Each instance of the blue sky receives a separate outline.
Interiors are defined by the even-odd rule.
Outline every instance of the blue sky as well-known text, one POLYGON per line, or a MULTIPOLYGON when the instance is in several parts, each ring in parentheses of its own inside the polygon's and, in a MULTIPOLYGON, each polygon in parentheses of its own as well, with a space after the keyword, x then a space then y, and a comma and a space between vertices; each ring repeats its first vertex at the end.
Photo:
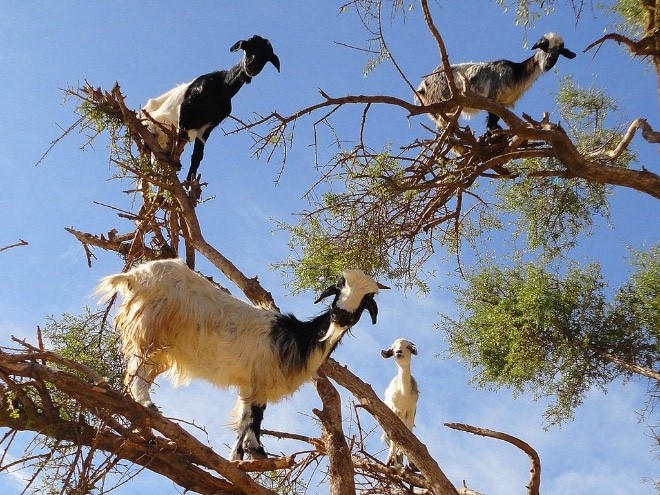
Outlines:
MULTIPOLYGON (((45 323, 46 316, 81 312, 85 305, 95 306, 91 293, 99 278, 122 269, 118 257, 98 250, 92 269, 87 268, 82 246, 64 230, 65 226, 96 233, 116 226, 120 231, 130 228, 110 210, 93 202, 128 208, 131 199, 120 193, 130 185, 107 179, 112 172, 107 159, 107 142, 101 137, 86 152, 79 149, 86 139, 76 134, 59 143, 39 166, 34 165, 52 141, 75 120, 72 102, 63 102, 62 88, 88 83, 108 89, 118 81, 129 105, 137 109, 146 100, 208 71, 227 68, 240 60, 228 47, 256 33, 270 39, 282 65, 280 74, 270 65, 235 97, 233 114, 242 119, 276 110, 283 115, 320 101, 318 87, 334 97, 349 94, 388 94, 411 100, 410 90, 391 66, 385 63, 365 78, 366 55, 343 45, 362 45, 367 36, 353 14, 338 15, 339 2, 317 1, 263 2, 240 1, 144 2, 6 1, 0 21, 0 100, 1 186, 0 247, 24 238, 30 245, 0 253, 0 344, 8 344, 11 335, 34 340, 36 327, 45 323)), ((447 344, 434 326, 439 314, 456 314, 445 274, 455 268, 437 258, 428 265, 438 273, 428 297, 392 290, 379 295, 379 323, 374 327, 362 320, 333 356, 382 393, 394 373, 394 364, 380 358, 379 350, 401 336, 416 342, 420 353, 412 364, 422 392, 415 431, 452 481, 491 495, 522 493, 528 478, 528 458, 510 445, 446 429, 443 422, 462 422, 503 431, 524 439, 538 450, 543 464, 541 491, 546 495, 579 494, 641 495, 654 492, 644 479, 658 475, 658 466, 646 428, 639 424, 636 412, 644 408, 645 383, 613 383, 607 392, 591 391, 571 422, 560 428, 542 429, 545 403, 524 395, 514 398, 508 390, 481 391, 468 384, 470 373, 457 361, 442 358, 447 344)), ((317 179, 311 129, 317 117, 297 122, 295 142, 281 177, 278 157, 268 163, 253 156, 248 134, 225 136, 220 128, 210 137, 201 171, 209 184, 204 196, 216 198, 197 209, 207 239, 249 276, 257 275, 283 309, 304 318, 317 313, 312 292, 290 296, 282 275, 268 268, 288 255, 286 235, 275 230, 274 220, 296 221, 292 214, 305 208, 304 193, 317 179)), ((577 27, 572 11, 562 5, 552 16, 539 20, 527 34, 531 45, 546 31, 557 31, 578 57, 571 61, 563 59, 518 102, 515 110, 539 117, 546 110, 557 120, 552 93, 557 93, 560 76, 570 74, 583 86, 598 84, 619 100, 621 123, 644 116, 655 129, 660 128, 655 79, 651 71, 613 44, 585 54, 581 50, 604 33, 610 22, 599 12, 586 11, 577 27)), ((453 62, 506 58, 520 61, 531 53, 523 45, 525 29, 514 26, 512 15, 486 0, 432 2, 432 11, 453 62)), ((632 191, 617 190, 612 198, 611 225, 600 221, 574 254, 581 262, 600 261, 605 274, 617 284, 626 277, 627 246, 638 248, 658 240, 660 229, 656 201, 632 191)), ((165 415, 205 425, 211 444, 224 455, 233 433, 225 426, 236 396, 199 382, 178 390, 161 380, 153 396, 165 415)), ((414 84, 438 64, 437 49, 417 5, 405 21, 384 26, 390 50, 414 84)), ((267 409, 264 428, 314 435, 317 430, 308 415, 320 401, 308 384, 290 399, 267 409)), ((407 121, 399 110, 375 109, 368 131, 380 144, 422 135, 429 120, 421 116, 407 121)), ((117 494, 177 493, 171 482, 152 475, 117 490, 117 494)), ((644 166, 657 173, 657 150, 635 138, 635 147, 644 166)), ((338 115, 337 123, 346 139, 356 139, 355 109, 338 115)), ((20 493, 22 473, 0 474, 0 493, 20 493)), ((270 452, 303 450, 305 446, 264 438, 270 452)), ((320 130, 320 162, 329 159, 332 150, 329 133, 320 130)), ((370 437, 372 452, 381 449, 378 430, 370 437)), ((481 131, 485 117, 474 117, 469 125, 481 131)), ((201 261, 199 267, 222 281, 216 272, 201 261)), ((325 487, 313 485, 309 493, 325 493, 325 487)), ((344 394, 348 416, 351 397, 344 394)), ((231 121, 221 127, 232 131, 231 121)))

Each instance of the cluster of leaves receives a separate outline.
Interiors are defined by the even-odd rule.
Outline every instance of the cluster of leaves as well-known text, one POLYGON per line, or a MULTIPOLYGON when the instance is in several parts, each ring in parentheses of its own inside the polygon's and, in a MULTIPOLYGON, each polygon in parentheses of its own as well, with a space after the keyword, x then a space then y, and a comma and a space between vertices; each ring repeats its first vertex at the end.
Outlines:
POLYGON ((64 358, 76 361, 98 372, 111 387, 118 389, 122 388, 122 379, 125 368, 119 345, 119 336, 107 319, 106 310, 92 312, 88 306, 81 315, 63 314, 59 320, 49 316, 43 334, 49 344, 49 348, 64 358))
POLYGON ((626 33, 630 36, 637 37, 642 35, 644 29, 645 17, 644 11, 642 4, 639 0, 617 0, 611 8, 611 12, 614 13, 618 20, 614 30, 626 33))
POLYGON ((340 185, 340 192, 329 191, 321 195, 314 211, 303 214, 298 225, 280 225, 291 233, 290 246, 294 255, 276 266, 292 271, 295 277, 294 290, 301 290, 307 288, 319 289, 345 267, 359 267, 366 272, 385 276, 393 280, 401 280, 407 285, 423 291, 427 290, 425 282, 418 276, 420 268, 432 252, 430 236, 418 236, 418 228, 411 235, 411 225, 424 200, 424 191, 404 188, 405 170, 400 161, 392 157, 389 150, 366 157, 355 151, 340 154, 341 167, 328 181, 340 185))
MULTIPOLYGON (((110 474, 117 476, 111 483, 116 484, 118 479, 134 476, 135 472, 120 463, 112 454, 96 452, 92 449, 83 448, 74 441, 59 440, 45 435, 35 437, 28 448, 28 458, 37 459, 33 467, 40 476, 32 488, 34 493, 46 495, 59 494, 67 487, 68 493, 103 493, 106 480, 110 481, 110 474)), ((63 314, 59 320, 50 316, 42 332, 49 349, 66 359, 77 362, 99 373, 109 385, 118 390, 122 388, 122 379, 125 367, 119 349, 118 335, 107 321, 105 311, 92 312, 86 307, 82 315, 63 314)), ((98 417, 65 394, 53 388, 50 395, 58 407, 61 420, 101 427, 98 417)), ((66 368, 66 372, 76 372, 66 368)))
POLYGON ((480 386, 508 386, 518 393, 531 392, 537 396, 550 396, 556 401, 547 409, 547 418, 553 425, 571 417, 574 409, 582 402, 585 392, 594 386, 603 387, 616 377, 630 378, 634 366, 655 370, 660 363, 660 245, 655 245, 648 253, 635 253, 636 272, 608 303, 607 286, 596 263, 583 268, 570 267, 563 277, 533 263, 520 264, 510 268, 502 268, 492 265, 468 273, 465 285, 456 288, 460 313, 457 319, 445 317, 440 325, 447 335, 451 353, 466 361, 476 372, 474 380, 480 386))

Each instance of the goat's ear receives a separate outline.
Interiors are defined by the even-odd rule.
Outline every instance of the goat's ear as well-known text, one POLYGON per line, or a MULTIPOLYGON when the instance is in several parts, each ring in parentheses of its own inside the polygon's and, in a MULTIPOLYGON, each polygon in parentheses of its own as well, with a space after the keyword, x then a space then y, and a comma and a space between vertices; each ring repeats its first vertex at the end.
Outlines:
POLYGON ((274 65, 278 72, 280 72, 280 62, 278 57, 273 53, 269 59, 270 62, 274 65))
POLYGON ((370 315, 372 320, 372 324, 376 324, 377 320, 377 316, 378 310, 377 305, 374 298, 374 294, 369 294, 364 297, 362 305, 367 309, 370 315))
POLYGON ((566 48, 562 48, 562 51, 561 49, 560 54, 567 58, 572 59, 576 57, 576 54, 568 49, 566 48))
POLYGON ((393 352, 392 348, 387 349, 381 350, 381 356, 384 358, 389 358, 393 356, 393 352))
POLYGON ((245 43, 245 40, 240 40, 236 42, 230 49, 231 52, 234 52, 238 50, 243 48, 243 43, 245 43))
POLYGON ((417 349, 415 345, 416 344, 410 343, 410 345, 408 346, 412 354, 417 355, 418 353, 417 349))
POLYGON ((321 294, 314 302, 315 304, 319 302, 329 296, 334 295, 338 295, 340 292, 340 288, 336 285, 332 285, 325 289, 321 294))

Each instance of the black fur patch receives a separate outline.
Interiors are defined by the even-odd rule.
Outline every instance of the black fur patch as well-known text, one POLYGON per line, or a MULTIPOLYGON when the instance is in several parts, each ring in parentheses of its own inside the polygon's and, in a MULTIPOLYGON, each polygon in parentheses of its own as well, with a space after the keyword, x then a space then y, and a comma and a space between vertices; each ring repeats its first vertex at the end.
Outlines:
POLYGON ((291 314, 279 315, 271 331, 271 338, 279 353, 280 360, 285 370, 293 373, 301 371, 304 367, 313 351, 318 349, 325 350, 328 344, 320 341, 328 327, 330 323, 330 312, 328 311, 309 321, 301 321, 291 314))

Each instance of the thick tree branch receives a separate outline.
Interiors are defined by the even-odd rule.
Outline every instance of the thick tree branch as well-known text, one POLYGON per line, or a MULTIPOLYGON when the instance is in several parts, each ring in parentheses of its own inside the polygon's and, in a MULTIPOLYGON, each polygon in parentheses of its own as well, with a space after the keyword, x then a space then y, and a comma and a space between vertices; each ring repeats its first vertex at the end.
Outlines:
POLYGON ((323 403, 323 410, 313 409, 314 414, 321 420, 323 438, 329 460, 329 481, 330 487, 329 494, 334 495, 356 495, 354 466, 352 461, 350 449, 346 441, 342 426, 341 400, 338 392, 324 374, 319 373, 312 381, 323 403))
POLYGON ((321 366, 321 371, 340 385, 348 390, 357 398, 360 403, 381 425, 390 439, 399 445, 405 454, 428 481, 435 495, 457 495, 456 489, 444 474, 436 462, 429 453, 427 448, 378 397, 370 386, 362 381, 345 367, 338 364, 334 359, 330 358, 321 366))
POLYGON ((598 355, 602 358, 629 372, 660 382, 660 372, 647 368, 638 365, 633 363, 629 363, 607 352, 598 351, 598 355))
POLYGON ((0 378, 6 385, 0 391, 5 395, 3 403, 7 401, 6 393, 19 393, 19 403, 11 409, 0 407, 0 425, 17 430, 25 430, 111 452, 115 455, 163 474, 181 486, 205 494, 213 494, 223 490, 261 495, 274 493, 257 484, 237 465, 221 457, 178 425, 155 411, 142 406, 129 397, 102 384, 95 384, 99 377, 94 373, 87 373, 85 368, 51 352, 35 353, 31 350, 24 353, 11 353, 0 351, 0 378), (61 417, 56 400, 49 396, 46 402, 34 403, 30 391, 37 384, 48 385, 39 387, 42 394, 52 388, 74 400, 87 412, 99 418, 101 424, 107 426, 97 428, 83 422, 75 422, 61 417), (85 378, 48 365, 38 363, 37 359, 74 369, 85 378), (205 473, 206 469, 218 473, 228 481, 205 473), (167 440, 151 435, 152 429, 158 432, 167 440))

